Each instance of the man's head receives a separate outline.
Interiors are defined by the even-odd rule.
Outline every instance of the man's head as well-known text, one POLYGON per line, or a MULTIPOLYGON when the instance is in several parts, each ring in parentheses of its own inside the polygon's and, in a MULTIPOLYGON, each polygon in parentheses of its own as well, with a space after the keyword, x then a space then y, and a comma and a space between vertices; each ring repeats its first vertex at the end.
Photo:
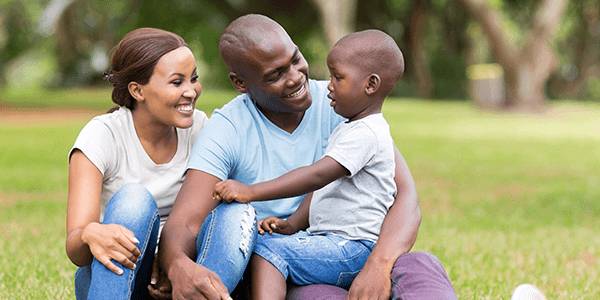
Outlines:
POLYGON ((393 89, 395 85, 402 75, 404 70, 404 63, 402 53, 392 38, 380 30, 366 30, 347 35, 338 41, 328 55, 327 63, 331 76, 331 81, 328 87, 330 91, 329 96, 332 100, 332 105, 337 113, 351 120, 360 118, 373 113, 380 112, 383 101, 393 89))
POLYGON ((234 87, 242 93, 248 93, 258 106, 276 112, 302 112, 309 108, 312 101, 308 85, 308 64, 285 30, 277 23, 264 15, 250 14, 238 18, 229 25, 221 37, 219 44, 219 50, 222 58, 230 71, 229 77, 234 87))

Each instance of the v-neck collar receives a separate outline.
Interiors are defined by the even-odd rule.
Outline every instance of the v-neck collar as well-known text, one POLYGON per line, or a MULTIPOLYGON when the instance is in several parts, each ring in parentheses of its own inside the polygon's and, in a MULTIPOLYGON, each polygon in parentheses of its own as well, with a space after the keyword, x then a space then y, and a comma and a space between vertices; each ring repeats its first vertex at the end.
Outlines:
POLYGON ((145 150, 138 135, 134 125, 133 116, 131 110, 127 108, 121 107, 127 109, 127 120, 131 129, 132 138, 137 149, 137 153, 143 153, 143 157, 142 159, 146 164, 154 166, 161 166, 168 167, 174 164, 178 155, 183 152, 182 149, 182 134, 179 128, 175 128, 177 137, 177 148, 175 153, 169 162, 161 164, 155 163, 145 150))

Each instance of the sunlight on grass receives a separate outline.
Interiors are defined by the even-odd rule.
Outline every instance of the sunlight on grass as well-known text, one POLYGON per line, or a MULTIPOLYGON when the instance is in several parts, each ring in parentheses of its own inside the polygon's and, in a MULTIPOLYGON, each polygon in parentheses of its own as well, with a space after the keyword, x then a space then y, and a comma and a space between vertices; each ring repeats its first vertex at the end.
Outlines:
MULTIPOLYGON (((600 299, 600 234, 600 128, 600 105, 591 103, 558 102, 544 115, 527 115, 481 112, 464 102, 435 102, 395 99, 385 102, 384 114, 390 124, 394 140, 408 163, 418 189, 423 219, 415 249, 429 251, 441 259, 461 299, 509 299, 513 289, 522 282, 534 283, 552 299, 600 299)), ((67 153, 86 120, 29 126, 0 123, 0 262, 0 299, 25 298, 73 298, 73 277, 75 269, 64 252, 67 180, 67 153)), ((73 107, 101 112, 110 107, 110 89, 50 92, 43 99, 34 93, 0 95, 0 106, 60 108, 73 107)), ((235 96, 234 92, 205 91, 196 107, 209 113, 235 96)))

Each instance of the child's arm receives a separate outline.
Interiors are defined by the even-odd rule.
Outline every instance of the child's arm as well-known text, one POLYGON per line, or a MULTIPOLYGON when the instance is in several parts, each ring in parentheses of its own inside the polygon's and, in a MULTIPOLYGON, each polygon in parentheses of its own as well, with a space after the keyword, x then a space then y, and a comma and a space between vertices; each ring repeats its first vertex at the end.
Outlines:
POLYGON ((236 201, 242 203, 246 203, 254 201, 261 201, 292 197, 308 193, 321 188, 333 181, 347 174, 348 170, 332 158, 326 155, 325 157, 311 165, 293 170, 275 179, 252 185, 247 185, 231 180, 226 180, 218 183, 215 187, 213 194, 214 199, 229 202, 236 201))
POLYGON ((262 235, 266 230, 269 234, 276 233, 290 235, 305 229, 310 225, 308 220, 310 203, 312 199, 312 193, 309 193, 302 201, 298 208, 286 221, 275 217, 269 217, 263 220, 257 222, 258 233, 262 235))

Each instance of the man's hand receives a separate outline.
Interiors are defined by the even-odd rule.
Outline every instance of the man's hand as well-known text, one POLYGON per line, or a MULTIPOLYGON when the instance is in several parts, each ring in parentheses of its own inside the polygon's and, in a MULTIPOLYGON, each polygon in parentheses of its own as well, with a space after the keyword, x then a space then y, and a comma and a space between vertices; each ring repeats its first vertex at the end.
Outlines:
POLYGON ((368 299, 377 299, 386 300, 390 297, 392 285, 391 278, 391 273, 386 270, 382 265, 378 265, 374 263, 369 263, 368 259, 363 268, 354 280, 350 288, 346 300, 354 300, 359 299, 363 300, 368 299))
POLYGON ((258 233, 262 235, 266 232, 270 234, 274 233, 278 233, 286 235, 290 235, 297 232, 299 229, 294 228, 290 223, 285 220, 280 219, 275 217, 268 217, 267 219, 261 220, 257 222, 258 233))
POLYGON ((228 179, 229 180, 222 181, 216 184, 213 193, 213 198, 216 200, 220 200, 225 202, 230 203, 234 201, 241 203, 248 203, 252 201, 251 196, 251 189, 249 185, 243 184, 234 180, 228 179))
POLYGON ((186 260, 177 268, 172 268, 168 275, 172 285, 172 296, 174 300, 185 299, 232 300, 226 288, 219 278, 219 276, 210 270, 190 260, 186 260))

